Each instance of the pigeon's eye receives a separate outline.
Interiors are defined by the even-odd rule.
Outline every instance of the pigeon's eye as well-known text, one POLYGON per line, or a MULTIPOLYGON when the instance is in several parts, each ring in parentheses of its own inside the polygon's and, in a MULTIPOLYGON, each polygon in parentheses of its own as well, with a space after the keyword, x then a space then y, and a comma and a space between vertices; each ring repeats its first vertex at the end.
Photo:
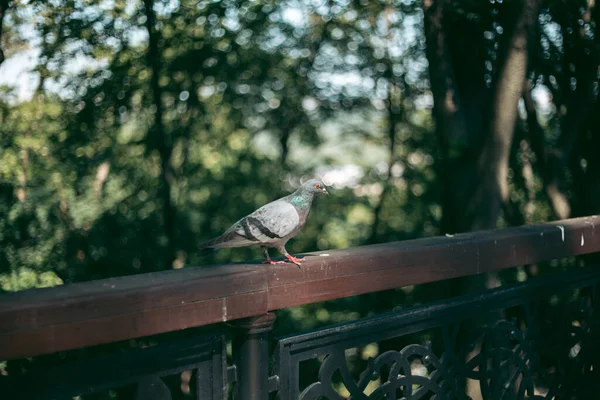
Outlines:
POLYGON ((320 189, 321 188, 320 184, 315 184, 315 188, 320 189))

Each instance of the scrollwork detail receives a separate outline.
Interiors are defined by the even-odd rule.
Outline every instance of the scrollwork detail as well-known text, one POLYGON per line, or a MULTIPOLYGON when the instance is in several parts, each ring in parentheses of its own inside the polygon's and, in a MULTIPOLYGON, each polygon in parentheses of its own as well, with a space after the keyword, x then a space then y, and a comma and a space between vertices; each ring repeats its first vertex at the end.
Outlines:
POLYGON ((402 399, 411 400, 426 398, 433 400, 455 399, 462 398, 456 394, 455 383, 448 371, 443 359, 438 358, 433 352, 430 345, 411 344, 398 351, 390 350, 368 360, 368 366, 361 374, 358 381, 354 381, 348 368, 343 350, 332 352, 324 359, 319 371, 319 379, 304 390, 300 397, 301 400, 316 399, 322 397, 332 400, 343 399, 334 389, 333 377, 338 371, 343 384, 350 394, 352 399, 396 399, 399 394, 402 399), (423 375, 415 373, 412 364, 418 359, 422 365, 426 367, 427 373, 423 375), (381 385, 367 395, 365 391, 370 382, 377 379, 383 379, 381 385), (383 376, 382 370, 389 369, 387 375, 383 376))
MULTIPOLYGON (((514 302, 503 309, 496 308, 488 313, 470 313, 466 318, 427 327, 442 334, 435 336, 441 348, 434 353, 430 344, 410 344, 399 350, 389 350, 369 359, 358 377, 351 372, 346 357, 347 348, 343 345, 328 347, 328 353, 321 363, 317 381, 309 385, 300 395, 301 400, 327 399, 332 400, 345 399, 335 390, 343 386, 353 399, 375 400, 380 399, 423 400, 470 399, 469 395, 486 400, 521 400, 566 399, 579 400, 597 397, 600 392, 600 368, 598 356, 600 352, 600 316, 598 312, 598 295, 596 287, 583 287, 564 294, 561 301, 546 297, 541 298, 531 297, 519 304, 514 302)), ((372 327, 368 327, 371 339, 377 339, 377 335, 372 333, 372 327)))

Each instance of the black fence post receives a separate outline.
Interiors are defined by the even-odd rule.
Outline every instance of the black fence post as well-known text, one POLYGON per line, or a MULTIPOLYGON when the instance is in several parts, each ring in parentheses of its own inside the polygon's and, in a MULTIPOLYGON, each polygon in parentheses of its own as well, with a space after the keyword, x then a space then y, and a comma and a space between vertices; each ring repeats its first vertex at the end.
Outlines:
POLYGON ((269 332, 272 328, 276 318, 275 314, 271 313, 265 315, 237 320, 232 322, 235 332, 233 343, 233 355, 236 368, 237 380, 236 378, 235 400, 265 400, 269 398, 269 389, 268 385, 270 356, 269 351, 269 332))

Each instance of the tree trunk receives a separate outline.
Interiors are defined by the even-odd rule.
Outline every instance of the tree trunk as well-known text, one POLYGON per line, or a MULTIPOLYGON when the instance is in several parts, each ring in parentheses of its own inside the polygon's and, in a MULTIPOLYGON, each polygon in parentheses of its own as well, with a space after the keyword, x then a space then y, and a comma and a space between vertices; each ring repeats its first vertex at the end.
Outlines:
POLYGON ((0 65, 2 64, 5 59, 4 53, 2 47, 2 38, 3 24, 4 18, 9 7, 9 0, 0 0, 0 65))
POLYGON ((443 214, 441 226, 443 232, 458 232, 494 228, 509 195, 507 180, 510 151, 517 116, 518 104, 526 77, 530 38, 537 22, 538 0, 524 0, 513 4, 510 10, 515 22, 506 24, 496 79, 491 88, 487 90, 484 85, 483 59, 477 38, 482 35, 481 28, 452 16, 448 0, 427 0, 425 4, 425 27, 431 84, 434 100, 434 116, 440 151, 439 175, 443 184, 442 204, 443 214))
POLYGON ((468 38, 480 33, 473 32, 473 27, 465 24, 456 23, 446 14, 450 4, 448 0, 427 0, 425 4, 425 30, 427 46, 426 52, 429 63, 430 82, 434 100, 434 119, 436 123, 436 131, 440 152, 438 156, 438 172, 442 186, 442 212, 441 231, 450 233, 471 230, 471 224, 465 220, 464 210, 471 197, 469 188, 474 185, 476 161, 474 147, 478 139, 481 126, 477 116, 483 113, 486 94, 483 85, 483 71, 475 65, 483 62, 478 56, 479 50, 468 38), (468 52, 479 61, 472 60, 468 61, 468 52))
POLYGON ((162 215, 165 235, 167 242, 167 251, 165 268, 171 268, 175 255, 175 249, 174 245, 175 235, 175 208, 171 199, 171 187, 173 178, 170 163, 173 147, 169 136, 166 134, 164 126, 164 111, 162 103, 162 89, 159 82, 161 70, 161 54, 159 46, 160 34, 156 29, 156 15, 153 9, 154 0, 144 0, 145 11, 146 15, 146 27, 149 37, 147 56, 147 61, 152 71, 150 86, 151 84, 152 101, 155 110, 154 117, 154 123, 150 130, 148 139, 152 148, 157 149, 160 156, 161 164, 161 173, 160 194, 163 204, 162 215))
POLYGON ((491 121, 488 135, 485 139, 479 159, 477 168, 479 179, 475 193, 475 201, 471 203, 472 224, 473 230, 495 228, 503 204, 509 201, 508 175, 509 161, 513 136, 518 115, 518 104, 521 99, 526 78, 529 55, 529 46, 532 40, 538 13, 539 0, 525 0, 514 9, 514 14, 517 18, 512 31, 507 32, 507 41, 503 59, 500 65, 491 105, 491 121))

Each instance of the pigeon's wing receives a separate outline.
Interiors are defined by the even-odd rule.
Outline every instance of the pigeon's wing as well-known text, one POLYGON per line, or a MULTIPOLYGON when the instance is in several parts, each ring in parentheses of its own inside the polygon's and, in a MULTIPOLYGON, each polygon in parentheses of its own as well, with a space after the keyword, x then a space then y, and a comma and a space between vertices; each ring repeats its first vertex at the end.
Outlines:
POLYGON ((263 206, 245 218, 241 227, 246 233, 262 242, 269 242, 278 241, 296 231, 300 225, 300 217, 295 207, 283 198, 263 206))
POLYGON ((300 219, 298 213, 293 205, 282 199, 269 203, 247 216, 241 219, 234 224, 222 235, 201 245, 200 247, 211 247, 215 248, 234 247, 239 247, 275 243, 293 233, 300 226, 300 219))

